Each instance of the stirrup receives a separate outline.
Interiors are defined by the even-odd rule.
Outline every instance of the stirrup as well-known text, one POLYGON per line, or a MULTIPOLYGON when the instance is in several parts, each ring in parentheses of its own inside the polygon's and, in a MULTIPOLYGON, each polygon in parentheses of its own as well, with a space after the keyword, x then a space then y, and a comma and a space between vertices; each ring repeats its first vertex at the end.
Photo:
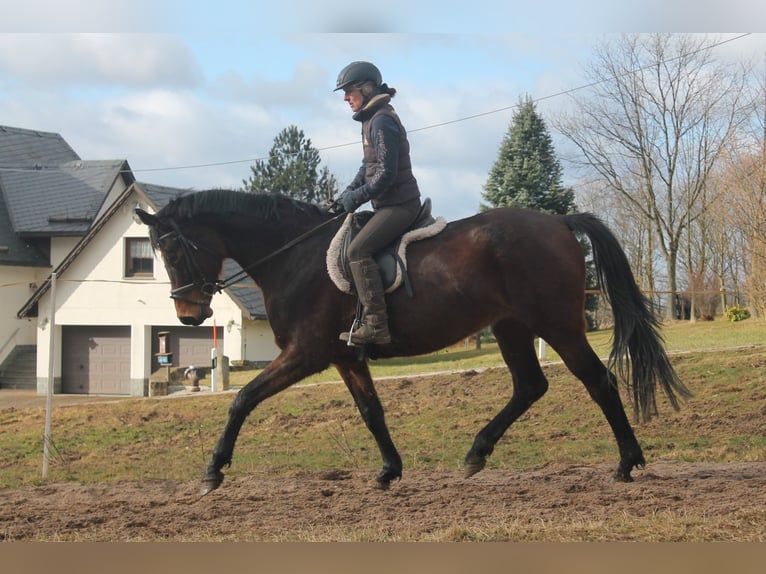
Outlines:
POLYGON ((366 337, 361 336, 356 329, 355 331, 341 333, 340 339, 346 341, 348 346, 363 347, 370 344, 379 345, 388 345, 391 341, 390 334, 384 335, 368 325, 362 324, 360 330, 368 327, 372 329, 373 334, 366 337), (352 340, 356 337, 356 341, 352 340))
POLYGON ((363 348, 365 345, 359 345, 351 341, 351 334, 359 328, 362 324, 362 318, 364 309, 361 301, 357 300, 356 313, 353 322, 348 332, 344 332, 339 335, 339 339, 346 342, 348 347, 356 347, 363 348))

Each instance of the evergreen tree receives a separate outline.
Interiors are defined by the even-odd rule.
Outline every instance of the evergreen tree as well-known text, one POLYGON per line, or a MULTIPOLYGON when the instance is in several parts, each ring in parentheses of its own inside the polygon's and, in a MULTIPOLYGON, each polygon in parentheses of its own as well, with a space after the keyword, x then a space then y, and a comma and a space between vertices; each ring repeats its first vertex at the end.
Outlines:
POLYGON ((497 159, 492 167, 482 195, 487 204, 480 206, 482 210, 494 207, 521 207, 558 214, 564 214, 576 211, 573 188, 564 188, 561 182, 562 170, 545 123, 537 112, 534 102, 527 96, 520 104, 512 119, 511 124, 503 139, 497 159))
POLYGON ((251 175, 247 180, 243 180, 244 190, 254 193, 279 193, 320 205, 337 193, 337 181, 325 166, 320 170, 321 161, 318 150, 312 146, 311 140, 305 137, 304 132, 292 125, 277 134, 267 160, 258 160, 250 167, 251 175))
MULTIPOLYGON (((482 196, 489 204, 480 206, 482 210, 497 207, 518 207, 562 215, 577 212, 573 189, 562 186, 562 169, 556 156, 552 141, 545 123, 537 112, 534 102, 527 96, 519 105, 501 145, 498 156, 490 171, 482 196)), ((596 327, 595 314, 599 302, 598 295, 586 294, 586 317, 590 329, 596 327)), ((593 262, 589 259, 586 264, 586 289, 596 290, 596 278, 593 262)), ((591 248, 587 240, 579 238, 587 259, 591 253, 591 248)))

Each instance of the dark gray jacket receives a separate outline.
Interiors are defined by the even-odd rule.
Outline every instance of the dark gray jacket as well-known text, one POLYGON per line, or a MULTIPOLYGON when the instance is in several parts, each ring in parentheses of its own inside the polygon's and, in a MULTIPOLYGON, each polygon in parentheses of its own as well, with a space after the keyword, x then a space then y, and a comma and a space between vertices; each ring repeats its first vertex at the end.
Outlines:
POLYGON ((412 171, 410 156, 410 148, 405 129, 390 102, 391 97, 386 94, 377 95, 361 110, 353 116, 355 120, 362 122, 362 131, 364 160, 356 176, 349 187, 353 189, 360 188, 365 201, 371 200, 374 208, 400 204, 420 196, 418 185, 412 171))

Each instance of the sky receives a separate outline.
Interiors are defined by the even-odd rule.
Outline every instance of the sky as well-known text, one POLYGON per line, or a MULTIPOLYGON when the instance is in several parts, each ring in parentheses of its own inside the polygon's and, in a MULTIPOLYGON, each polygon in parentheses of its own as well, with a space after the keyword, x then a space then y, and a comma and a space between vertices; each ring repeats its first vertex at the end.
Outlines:
MULTIPOLYGON (((284 128, 295 124, 319 151, 322 162, 337 178, 341 189, 352 179, 361 162, 360 124, 353 120, 340 92, 333 92, 338 71, 352 60, 371 60, 381 69, 384 81, 398 90, 393 104, 408 131, 414 172, 424 196, 432 197, 434 214, 452 220, 473 215, 479 208, 483 187, 520 98, 530 96, 546 123, 566 108, 569 92, 587 84, 584 71, 596 45, 623 32, 700 32, 723 42, 720 57, 765 59, 766 34, 741 32, 751 22, 765 22, 766 8, 748 0, 709 1, 649 0, 615 9, 611 1, 511 3, 474 0, 451 7, 447 2, 391 0, 374 4, 343 0, 258 2, 241 0, 202 2, 167 0, 25 0, 0 0, 0 125, 59 133, 84 160, 127 159, 139 181, 185 188, 241 187, 256 159, 265 159, 276 137, 284 128)), ((567 143, 550 131, 567 179, 567 143)))

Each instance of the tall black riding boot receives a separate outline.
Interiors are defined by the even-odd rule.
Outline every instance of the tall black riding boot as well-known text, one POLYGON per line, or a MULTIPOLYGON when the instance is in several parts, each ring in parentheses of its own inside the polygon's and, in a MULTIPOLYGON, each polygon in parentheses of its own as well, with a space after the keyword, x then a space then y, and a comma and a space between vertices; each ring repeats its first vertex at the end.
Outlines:
POLYGON ((364 308, 363 318, 360 326, 351 333, 345 332, 340 335, 341 340, 350 340, 352 345, 379 344, 388 344, 391 340, 388 324, 388 319, 384 292, 379 268, 374 259, 369 258, 356 261, 352 261, 349 265, 358 297, 364 308))

